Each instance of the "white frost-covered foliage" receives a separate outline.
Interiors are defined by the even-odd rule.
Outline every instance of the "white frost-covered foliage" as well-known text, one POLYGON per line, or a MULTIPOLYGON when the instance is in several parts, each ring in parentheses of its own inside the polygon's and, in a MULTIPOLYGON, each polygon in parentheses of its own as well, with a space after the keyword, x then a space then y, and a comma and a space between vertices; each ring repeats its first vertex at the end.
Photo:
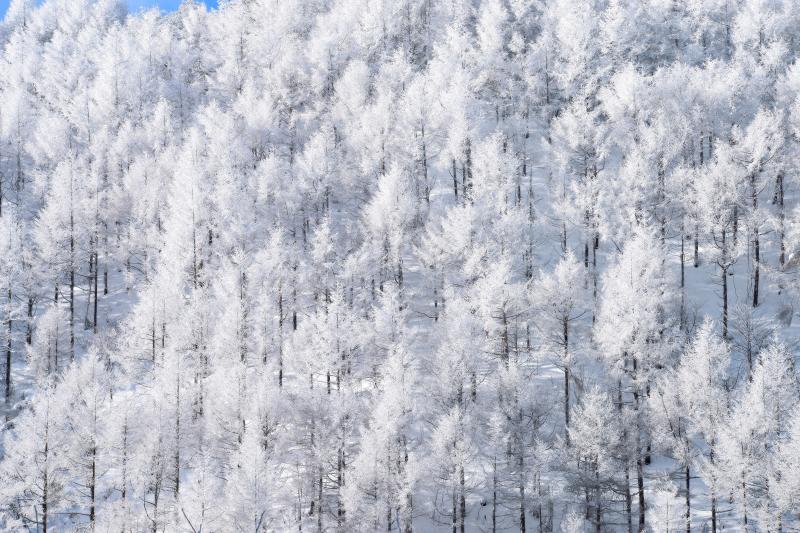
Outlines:
POLYGON ((796 1, 225 0, 215 10, 190 0, 173 12, 127 12, 123 0, 11 0, 0 33, 0 531, 461 532, 796 531, 800 526, 800 433, 797 326, 792 319, 800 296, 800 142, 800 10, 796 1))

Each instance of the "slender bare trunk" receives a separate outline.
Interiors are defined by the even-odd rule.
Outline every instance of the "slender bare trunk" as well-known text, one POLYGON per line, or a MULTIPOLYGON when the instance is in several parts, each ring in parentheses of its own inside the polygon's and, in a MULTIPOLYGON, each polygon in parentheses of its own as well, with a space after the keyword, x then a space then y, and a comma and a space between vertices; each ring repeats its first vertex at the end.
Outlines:
POLYGON ((93 445, 91 449, 91 461, 90 484, 90 506, 89 519, 93 529, 94 528, 95 516, 95 504, 96 482, 96 447, 93 445))
POLYGON ((452 169, 453 187, 454 197, 456 204, 458 201, 458 182, 456 162, 455 157, 452 160, 452 169))
POLYGON ((98 324, 97 326, 98 318, 98 275, 99 271, 98 264, 98 254, 96 250, 94 253, 94 296, 93 319, 93 333, 96 334, 98 329, 98 324))
POLYGON ((686 493, 685 497, 686 507, 686 513, 685 517, 686 521, 686 533, 691 533, 691 505, 690 476, 690 468, 688 464, 685 467, 685 489, 686 493))
POLYGON ((568 317, 564 317, 562 320, 562 327, 564 358, 564 404, 565 426, 565 442, 569 447, 570 441, 569 436, 570 414, 570 377, 569 354, 569 336, 568 317))
POLYGON ((628 461, 626 459, 625 470, 625 503, 627 522, 627 529, 628 533, 633 533, 632 518, 632 495, 630 487, 630 475, 629 470, 630 470, 628 461))
POLYGON ((519 490, 520 504, 519 511, 520 533, 526 533, 526 518, 525 495, 524 464, 524 448, 521 441, 520 444, 518 464, 519 470, 519 490))
MULTIPOLYGON (((715 484, 716 480, 712 478, 711 495, 711 519, 712 533, 717 533, 717 508, 716 489, 715 484)), ((710 461, 713 466, 715 461, 714 452, 714 443, 712 439, 710 450, 710 461)))
POLYGON ((463 465, 461 465, 459 471, 459 488, 460 492, 459 496, 460 518, 460 533, 465 533, 466 510, 465 487, 465 474, 463 465))
POLYGON ((497 524, 496 520, 497 506, 497 461, 495 456, 493 463, 492 491, 492 533, 496 533, 496 528, 497 524))
POLYGON ((12 294, 11 288, 9 288, 7 294, 8 303, 7 328, 7 339, 5 365, 5 400, 6 406, 9 406, 11 401, 11 390, 12 352, 12 316, 11 312, 12 294))
POLYGON ((777 180, 777 201, 779 208, 779 238, 780 250, 779 263, 782 269, 785 263, 785 221, 784 198, 784 181, 783 174, 779 173, 777 180))
POLYGON ((757 307, 759 302, 760 263, 760 241, 759 228, 756 221, 758 204, 758 192, 756 188, 755 173, 751 177, 751 191, 753 215, 754 221, 753 235, 754 255, 753 293, 752 307, 757 307))
POLYGON ((726 246, 726 232, 724 229, 721 234, 722 250, 723 256, 721 262, 721 268, 723 291, 722 295, 723 301, 723 314, 722 318, 723 324, 723 338, 728 339, 728 284, 727 280, 728 274, 727 251, 726 246))
POLYGON ((680 320, 680 326, 682 330, 685 325, 685 249, 685 232, 682 226, 681 233, 680 265, 680 281, 681 297, 680 320))
MULTIPOLYGON (((643 463, 639 449, 637 451, 637 488, 638 492, 639 518, 638 529, 639 533, 645 533, 646 529, 645 519, 646 515, 646 511, 643 476, 643 463)), ((637 441, 639 440, 637 436, 637 441)))

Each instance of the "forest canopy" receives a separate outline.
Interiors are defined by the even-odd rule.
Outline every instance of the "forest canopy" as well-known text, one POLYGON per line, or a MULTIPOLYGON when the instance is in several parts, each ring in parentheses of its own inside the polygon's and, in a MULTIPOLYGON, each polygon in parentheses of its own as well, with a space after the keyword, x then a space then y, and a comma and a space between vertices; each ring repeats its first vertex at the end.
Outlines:
POLYGON ((123 0, 13 0, 0 29, 0 528, 9 531, 235 532, 540 532, 795 531, 800 525, 800 385, 797 366, 800 247, 800 65, 800 1, 781 0, 228 0, 215 9, 187 0, 175 12, 128 11, 123 0))

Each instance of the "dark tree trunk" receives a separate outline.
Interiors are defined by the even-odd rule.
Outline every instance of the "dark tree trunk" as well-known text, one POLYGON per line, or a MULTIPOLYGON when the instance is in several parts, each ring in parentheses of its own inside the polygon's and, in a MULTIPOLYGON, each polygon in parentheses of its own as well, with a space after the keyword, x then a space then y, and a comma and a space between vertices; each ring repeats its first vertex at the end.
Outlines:
MULTIPOLYGON (((74 361, 74 346, 75 342, 74 325, 74 319, 75 297, 74 291, 75 285, 75 273, 73 263, 71 259, 70 274, 70 326, 70 359, 74 361)), ((70 247, 72 251, 74 248, 74 240, 71 236, 70 241, 70 247)))
POLYGON ((27 314, 27 321, 26 342, 27 346, 32 344, 33 317, 34 303, 33 298, 29 297, 28 299, 27 314))
POLYGON ((726 231, 723 230, 721 236, 722 248, 723 254, 721 267, 723 291, 722 295, 723 299, 723 314, 722 318, 723 324, 723 338, 728 339, 728 284, 727 280, 728 268, 727 260, 726 237, 726 231))
POLYGON ((465 489, 465 474, 463 464, 460 468, 459 476, 460 478, 459 482, 460 486, 459 504, 460 510, 460 533, 465 533, 466 508, 465 489))
POLYGON ((5 400, 6 406, 9 406, 11 401, 11 390, 12 354, 12 319, 11 310, 12 292, 9 287, 7 295, 9 311, 8 309, 7 324, 7 339, 5 363, 5 400))
MULTIPOLYGON (((717 510, 716 489, 712 485, 711 490, 711 519, 712 533, 717 533, 717 510)), ((715 461, 714 454, 714 444, 712 440, 710 451, 710 461, 713 466, 715 461)))
POLYGON ((565 441, 569 447, 570 442, 569 437, 570 413, 570 382, 569 353, 569 334, 568 319, 566 316, 562 321, 562 331, 564 355, 564 404, 565 426, 565 441))
POLYGON ((728 338, 728 284, 727 279, 728 275, 728 271, 727 267, 723 267, 722 270, 723 298, 723 315, 722 319, 723 323, 723 338, 726 339, 728 338))
POLYGON ((785 221, 784 198, 784 181, 783 174, 779 173, 777 180, 777 201, 779 208, 779 238, 780 250, 779 263, 782 269, 785 263, 785 221))
POLYGON ((570 410, 569 406, 570 398, 570 372, 569 367, 565 365, 564 370, 564 388, 565 392, 564 403, 565 425, 565 441, 568 447, 570 444, 569 430, 570 416, 570 410))
POLYGON ((283 379, 283 322, 284 324, 283 305, 282 288, 279 288, 278 302, 279 320, 279 344, 278 348, 279 352, 278 357, 278 381, 279 389, 282 389, 283 379))
MULTIPOLYGON (((323 512, 322 508, 323 498, 323 485, 322 468, 320 467, 318 483, 318 492, 317 496, 318 500, 317 525, 317 531, 320 533, 323 531, 322 520, 322 516, 323 512)), ((391 508, 388 512, 391 513, 391 508)))
POLYGON ((587 239, 584 244, 584 266, 587 271, 589 267, 589 243, 588 239, 587 239))
POLYGON ((49 484, 47 466, 49 447, 47 428, 45 432, 44 455, 44 466, 45 466, 43 478, 43 488, 41 505, 42 507, 42 517, 43 533, 47 533, 48 527, 48 495, 49 484))
POLYGON ((711 513, 712 533, 717 533, 717 516, 716 501, 716 497, 712 492, 711 505, 711 513))
POLYGON ((759 303, 760 264, 760 248, 758 230, 756 230, 756 234, 754 240, 754 268, 753 291, 753 297, 752 306, 757 307, 759 303))
POLYGON ((423 170, 424 190, 424 197, 427 203, 431 202, 430 201, 430 187, 428 181, 428 173, 427 154, 427 150, 425 138, 425 130, 424 125, 421 127, 422 143, 421 149, 422 151, 422 166, 423 170))
POLYGON ((628 533, 633 533, 633 529, 632 522, 633 524, 632 513, 632 495, 630 487, 630 481, 629 466, 628 461, 626 461, 625 468, 625 504, 627 520, 627 529, 628 533))
POLYGON ((690 468, 688 463, 685 468, 685 487, 686 493, 685 497, 686 507, 686 513, 685 517, 686 521, 686 533, 691 533, 691 505, 690 476, 690 468))
POLYGON ((637 485, 638 495, 639 517, 638 529, 639 533, 646 533, 646 526, 645 522, 646 512, 643 475, 643 463, 639 449, 637 451, 637 485))
MULTIPOLYGON (((760 261, 760 251, 759 228, 757 224, 754 219, 753 235, 754 255, 753 293, 752 307, 757 307, 759 302, 760 261)), ((756 212, 758 205, 758 192, 756 188, 755 175, 754 173, 751 177, 751 188, 752 206, 754 218, 755 220, 756 212)))
POLYGON ((681 298, 680 321, 680 326, 682 330, 685 325, 685 232, 682 227, 681 232, 680 266, 680 278, 681 298))
POLYGON ((518 465, 519 467, 519 492, 520 502, 519 511, 520 533, 526 533, 526 518, 525 495, 525 485, 523 471, 524 473, 524 448, 521 441, 520 444, 518 465))
POLYGON ((455 157, 452 160, 452 169, 453 187, 454 197, 456 204, 458 201, 458 182, 456 162, 455 157))
POLYGON ((601 533, 602 527, 602 515, 601 496, 601 492, 599 476, 599 470, 595 467, 595 479, 596 483, 595 496, 595 529, 596 533, 601 533))
POLYGON ((452 519, 451 523, 452 529, 452 533, 458 533, 457 520, 458 522, 457 502, 457 498, 456 491, 454 488, 452 495, 452 519))
POLYGON ((98 273, 99 275, 98 254, 96 250, 94 253, 94 295, 93 318, 93 333, 96 334, 98 329, 98 324, 97 326, 98 318, 98 273))
POLYGON ((96 447, 92 446, 91 453, 92 458, 91 461, 90 487, 90 508, 89 517, 90 523, 94 524, 95 518, 95 503, 96 481, 96 447))
POLYGON ((497 498, 497 462, 495 457, 493 464, 492 492, 492 533, 496 533, 496 526, 497 498))
POLYGON ((180 415, 180 376, 176 380, 176 423, 175 427, 176 433, 176 438, 174 455, 175 471, 175 495, 179 494, 180 486, 180 475, 181 471, 180 458, 180 444, 181 438, 180 415))
MULTIPOLYGON (((636 422, 635 429, 636 433, 635 444, 635 449, 637 481, 638 510, 639 514, 638 527, 638 533, 645 533, 646 529, 645 518, 646 520, 646 511, 644 487, 644 469, 641 438, 642 432, 640 412, 641 407, 640 403, 641 399, 641 395, 637 384, 634 389, 634 400, 636 412, 636 422)), ((637 359, 633 357, 633 378, 635 383, 637 375, 637 359)))

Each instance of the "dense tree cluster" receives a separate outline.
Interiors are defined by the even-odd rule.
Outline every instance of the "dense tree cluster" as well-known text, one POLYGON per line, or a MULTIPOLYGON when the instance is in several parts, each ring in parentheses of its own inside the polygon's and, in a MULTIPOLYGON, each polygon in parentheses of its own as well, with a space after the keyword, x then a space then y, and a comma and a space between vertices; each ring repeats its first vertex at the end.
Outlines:
POLYGON ((800 253, 797 158, 800 147, 800 3, 790 0, 229 0, 213 10, 187 0, 176 13, 128 12, 120 0, 13 0, 0 29, 0 334, 3 401, 0 458, 0 529, 19 531, 339 531, 563 531, 789 531, 800 527, 800 389, 796 365, 800 253))

